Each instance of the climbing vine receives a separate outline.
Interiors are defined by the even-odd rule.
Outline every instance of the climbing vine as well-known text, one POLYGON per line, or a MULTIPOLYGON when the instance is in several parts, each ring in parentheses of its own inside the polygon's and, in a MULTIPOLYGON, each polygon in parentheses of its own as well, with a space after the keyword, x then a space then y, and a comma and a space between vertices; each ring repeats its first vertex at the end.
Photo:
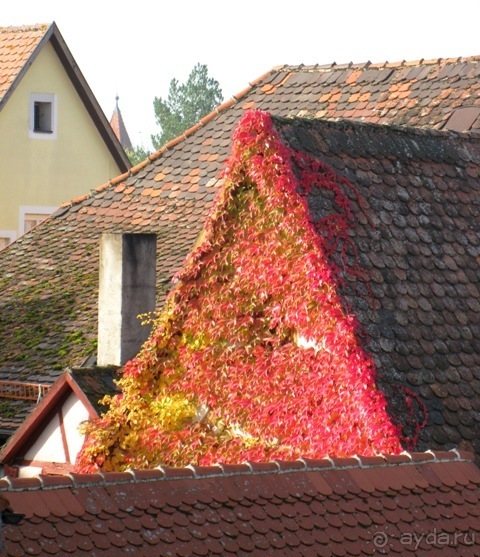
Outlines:
POLYGON ((388 416, 384 394, 375 385, 375 366, 358 341, 356 317, 346 311, 338 292, 343 268, 356 275, 361 273, 348 231, 355 217, 347 192, 357 190, 323 163, 292 150, 280 138, 268 114, 254 110, 246 114, 235 130, 231 155, 223 172, 223 183, 196 249, 187 258, 151 335, 136 358, 127 363, 119 383, 122 394, 106 400, 110 409, 98 420, 87 425, 85 443, 77 463, 78 470, 87 471, 225 462, 251 461, 401 452, 401 433, 388 416), (306 200, 308 193, 317 188, 331 191, 336 210, 313 223, 306 200))

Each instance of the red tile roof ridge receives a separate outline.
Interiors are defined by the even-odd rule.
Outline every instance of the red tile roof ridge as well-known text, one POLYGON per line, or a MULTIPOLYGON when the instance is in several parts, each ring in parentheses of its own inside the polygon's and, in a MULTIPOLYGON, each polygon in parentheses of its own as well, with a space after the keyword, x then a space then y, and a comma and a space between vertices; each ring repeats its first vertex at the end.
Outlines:
POLYGON ((25 478, 26 477, 15 478, 11 478, 5 475, 0 481, 0 491, 6 491, 2 488, 5 483, 8 487, 7 491, 26 491, 42 489, 42 484, 38 476, 25 478))
POLYGON ((474 462, 474 454, 454 449, 449 451, 404 452, 395 459, 390 455, 342 457, 327 457, 320 459, 299 458, 293 461, 249 462, 237 464, 217 464, 210 466, 189 465, 182 468, 159 467, 147 470, 128 470, 124 472, 101 472, 90 474, 41 475, 29 478, 17 478, 3 477, 0 481, 0 491, 51 490, 67 487, 89 487, 160 481, 170 481, 186 479, 198 479, 244 475, 278 474, 327 470, 341 470, 398 466, 418 466, 449 462, 474 462))
POLYGON ((107 182, 99 186, 92 191, 98 192, 101 192, 108 188, 112 186, 115 186, 122 182, 128 178, 133 174, 130 168, 128 171, 115 177, 111 179, 107 182))
POLYGON ((43 31, 47 29, 50 25, 50 23, 38 23, 30 25, 8 26, 0 26, 0 33, 11 32, 39 31, 43 31))
POLYGON ((252 87, 263 81, 270 75, 273 73, 275 73, 275 70, 274 69, 270 69, 259 76, 255 79, 249 82, 249 86, 252 87))
MULTIPOLYGON (((354 69, 383 68, 381 67, 392 68, 405 66, 405 67, 421 65, 432 65, 444 63, 444 64, 476 61, 480 60, 480 54, 473 56, 463 56, 448 58, 437 58, 427 59, 423 58, 415 60, 400 60, 391 62, 387 60, 375 62, 368 61, 364 62, 354 62, 352 61, 339 64, 335 62, 324 64, 306 65, 302 64, 294 65, 281 65, 274 67, 272 71, 282 72, 293 71, 319 71, 343 69, 347 68, 354 69)), ((268 72, 253 83, 257 83, 261 78, 265 78, 271 72, 268 72)))

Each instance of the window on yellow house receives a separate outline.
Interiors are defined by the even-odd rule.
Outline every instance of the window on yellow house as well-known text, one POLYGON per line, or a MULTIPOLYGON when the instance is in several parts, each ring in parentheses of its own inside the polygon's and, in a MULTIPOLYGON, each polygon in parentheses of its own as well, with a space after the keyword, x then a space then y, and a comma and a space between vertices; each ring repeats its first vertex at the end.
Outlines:
POLYGON ((33 228, 38 224, 47 218, 48 215, 42 214, 37 214, 27 213, 26 215, 25 213, 24 226, 24 231, 27 232, 33 228))
POLYGON ((56 95, 49 93, 32 93, 30 96, 29 133, 30 138, 56 139, 57 129, 56 131, 57 116, 56 95))
POLYGON ((0 250, 4 249, 6 247, 12 242, 16 239, 16 235, 14 231, 6 230, 0 230, 0 250))
POLYGON ((52 133, 52 107, 51 103, 38 101, 34 103, 34 132, 52 133))
POLYGON ((21 235, 29 231, 43 221, 59 207, 43 206, 20 206, 19 219, 19 234, 21 235))

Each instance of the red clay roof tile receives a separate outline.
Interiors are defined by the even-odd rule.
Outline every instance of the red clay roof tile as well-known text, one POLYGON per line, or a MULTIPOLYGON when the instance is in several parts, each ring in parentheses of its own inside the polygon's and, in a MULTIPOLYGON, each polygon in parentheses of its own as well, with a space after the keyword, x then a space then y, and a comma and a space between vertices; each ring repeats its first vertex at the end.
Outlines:
POLYGON ((44 36, 48 28, 47 24, 41 24, 33 26, 13 27, 0 27, 0 102, 22 70, 44 36))

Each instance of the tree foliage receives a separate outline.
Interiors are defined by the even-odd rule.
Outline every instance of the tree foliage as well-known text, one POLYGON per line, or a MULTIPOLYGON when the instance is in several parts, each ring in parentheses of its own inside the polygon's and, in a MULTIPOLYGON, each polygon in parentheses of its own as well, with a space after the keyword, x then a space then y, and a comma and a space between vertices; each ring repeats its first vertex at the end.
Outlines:
POLYGON ((156 96, 153 103, 156 121, 162 131, 158 134, 150 136, 154 146, 157 150, 167 142, 179 136, 187 129, 193 126, 204 116, 209 113, 223 101, 222 92, 218 82, 208 75, 208 69, 206 65, 197 63, 190 73, 186 82, 182 84, 175 78, 171 80, 167 100, 156 96))
MULTIPOLYGON (((148 340, 137 357, 126 364, 119 384, 123 393, 111 399, 108 413, 86 427, 86 440, 78 461, 78 471, 143 468, 161 465, 178 465, 349 455, 401 452, 401 429, 390 421, 383 393, 376 387, 374 362, 359 343, 357 319, 345 310, 337 290, 341 273, 332 258, 340 244, 344 255, 351 241, 348 230, 355 216, 346 191, 354 187, 320 162, 293 151, 281 141, 267 113, 248 112, 235 131, 232 154, 224 173, 225 181, 204 230, 202 243, 189 257, 148 340), (299 194, 299 187, 304 193, 317 187, 332 193, 338 210, 312 223, 305 197, 299 194)), ((355 274, 357 264, 339 254, 355 274)))
POLYGON ((152 153, 143 147, 139 146, 136 146, 131 149, 126 149, 126 153, 129 159, 132 166, 134 166, 145 160, 152 153))

